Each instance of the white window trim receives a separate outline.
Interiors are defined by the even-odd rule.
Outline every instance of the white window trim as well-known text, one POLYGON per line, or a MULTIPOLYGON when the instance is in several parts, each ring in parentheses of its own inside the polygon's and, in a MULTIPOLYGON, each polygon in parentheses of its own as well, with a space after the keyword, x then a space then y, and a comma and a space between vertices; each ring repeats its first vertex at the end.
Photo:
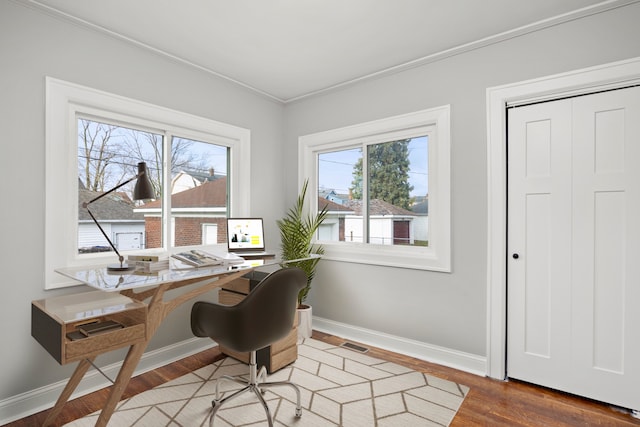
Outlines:
POLYGON ((250 164, 250 131, 242 128, 144 102, 48 77, 46 77, 45 158, 46 163, 45 182, 45 289, 53 289, 77 284, 54 272, 56 268, 81 266, 111 261, 114 254, 108 253, 77 256, 77 214, 78 204, 77 181, 77 126, 76 119, 78 114, 91 114, 150 128, 163 129, 183 137, 200 137, 207 141, 219 143, 231 147, 230 170, 230 214, 237 216, 248 215, 250 211, 250 169, 240 165, 250 164))
POLYGON ((407 134, 418 136, 415 131, 429 132, 429 247, 421 247, 394 245, 377 245, 342 242, 321 242, 325 250, 324 259, 350 262, 446 272, 451 272, 450 209, 450 105, 439 107, 303 136, 299 137, 299 151, 300 189, 306 177, 310 181, 306 204, 313 211, 317 211, 317 174, 318 154, 326 151, 346 148, 350 141, 360 146, 363 141, 385 142, 396 139, 396 135, 407 134))

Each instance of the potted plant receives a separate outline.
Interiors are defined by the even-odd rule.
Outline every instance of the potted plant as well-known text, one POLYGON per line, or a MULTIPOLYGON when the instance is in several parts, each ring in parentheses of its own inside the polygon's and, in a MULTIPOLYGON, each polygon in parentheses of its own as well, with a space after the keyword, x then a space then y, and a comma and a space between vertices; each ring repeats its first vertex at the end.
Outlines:
POLYGON ((307 260, 290 263, 284 263, 284 261, 307 258, 313 254, 323 255, 325 249, 320 245, 312 243, 320 225, 327 215, 327 205, 318 212, 313 213, 305 210, 304 206, 308 184, 308 180, 305 180, 301 191, 294 206, 290 208, 285 217, 277 221, 281 238, 281 257, 284 265, 301 268, 307 275, 307 285, 298 293, 298 314, 299 320, 298 331, 299 337, 306 338, 311 337, 311 306, 304 304, 311 287, 311 283, 315 275, 316 266, 320 259, 319 257, 307 260))

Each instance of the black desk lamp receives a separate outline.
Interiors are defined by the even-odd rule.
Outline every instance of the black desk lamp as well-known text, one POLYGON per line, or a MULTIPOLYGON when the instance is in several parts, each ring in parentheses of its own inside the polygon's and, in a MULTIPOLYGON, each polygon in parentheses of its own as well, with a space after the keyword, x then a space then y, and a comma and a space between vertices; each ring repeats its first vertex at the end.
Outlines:
POLYGON ((133 193, 133 200, 147 200, 156 198, 153 188, 148 176, 146 164, 145 162, 139 162, 137 175, 111 189, 86 203, 83 203, 83 207, 86 208, 89 214, 113 250, 115 251, 119 258, 119 264, 112 264, 107 266, 108 270, 122 271, 131 269, 134 267, 130 267, 124 262, 124 258, 119 252, 100 225, 89 208, 89 205, 132 181, 137 179, 133 193))

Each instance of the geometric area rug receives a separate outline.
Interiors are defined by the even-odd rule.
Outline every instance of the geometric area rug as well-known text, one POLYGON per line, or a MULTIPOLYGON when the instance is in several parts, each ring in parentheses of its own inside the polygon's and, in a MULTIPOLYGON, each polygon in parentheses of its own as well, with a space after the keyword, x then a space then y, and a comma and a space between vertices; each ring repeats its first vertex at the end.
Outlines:
MULTIPOLYGON (((362 353, 309 338, 298 343, 298 359, 292 364, 268 376, 268 381, 291 380, 300 387, 303 411, 301 419, 295 417, 295 393, 291 387, 268 388, 264 396, 274 418, 274 425, 306 427, 327 426, 448 426, 468 392, 468 387, 412 370, 394 363, 374 358, 362 353)), ((215 380, 222 375, 248 375, 248 366, 232 358, 228 357, 120 402, 108 425, 118 427, 186 427, 207 426, 212 400, 215 394, 215 380)), ((214 420, 214 426, 222 427, 237 426, 267 426, 264 409, 252 393, 245 393, 221 407, 214 420)), ((65 427, 87 427, 95 425, 99 411, 66 425, 65 427)), ((221 385, 221 391, 231 391, 241 387, 225 380, 221 385)))

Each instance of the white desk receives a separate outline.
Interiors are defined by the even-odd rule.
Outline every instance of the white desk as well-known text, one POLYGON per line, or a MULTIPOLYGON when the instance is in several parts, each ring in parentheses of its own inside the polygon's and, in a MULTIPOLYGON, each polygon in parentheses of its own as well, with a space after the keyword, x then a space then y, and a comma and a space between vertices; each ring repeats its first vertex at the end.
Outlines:
POLYGON ((149 274, 132 272, 134 270, 124 271, 109 271, 103 266, 61 268, 54 270, 58 273, 94 288, 108 292, 120 292, 124 290, 133 290, 157 286, 168 283, 181 282, 187 280, 208 278, 244 271, 249 271, 257 267, 278 264, 276 258, 272 257, 267 259, 251 260, 238 264, 223 264, 199 268, 183 266, 149 274))
MULTIPOLYGON (((219 288, 261 266, 278 265, 278 260, 271 258, 258 263, 254 260, 238 265, 226 265, 165 271, 156 275, 143 275, 130 272, 109 272, 104 266, 58 269, 59 273, 105 292, 118 292, 127 299, 117 306, 127 307, 122 309, 110 307, 109 316, 123 323, 125 328, 77 341, 70 340, 66 335, 80 324, 77 315, 62 307, 64 303, 59 299, 41 300, 32 302, 32 335, 52 354, 60 352, 59 363, 79 361, 78 365, 43 425, 48 426, 53 423, 97 356, 111 350, 129 346, 129 350, 117 376, 115 383, 97 421, 95 426, 106 426, 130 380, 150 340, 169 313, 182 304, 213 289, 219 288), (191 286, 190 290, 165 301, 166 291, 191 286)), ((100 311, 93 318, 103 320, 108 317, 100 311)), ((94 304, 90 310, 99 310, 94 304)), ((82 321, 92 318, 85 315, 82 321)), ((108 302, 114 298, 105 298, 108 302)), ((88 311, 83 306, 80 310, 88 311)))

